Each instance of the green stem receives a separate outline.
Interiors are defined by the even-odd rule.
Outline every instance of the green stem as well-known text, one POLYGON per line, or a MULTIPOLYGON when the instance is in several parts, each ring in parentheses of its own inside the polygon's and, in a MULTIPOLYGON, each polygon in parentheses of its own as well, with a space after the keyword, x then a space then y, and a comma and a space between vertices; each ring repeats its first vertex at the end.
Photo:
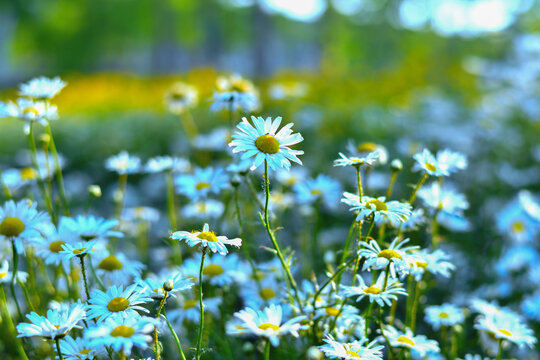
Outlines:
POLYGON ((386 290, 388 282, 388 278, 389 278, 391 262, 390 261, 386 268, 384 281, 382 291, 383 293, 386 290))
POLYGON ((290 269, 283 256, 281 251, 270 225, 269 221, 269 217, 268 213, 270 192, 269 185, 268 163, 265 159, 265 173, 264 177, 265 185, 265 197, 264 218, 263 223, 265 227, 283 268, 286 273, 289 282, 292 288, 293 288, 294 296, 299 306, 301 312, 303 312, 303 306, 298 294, 297 285, 290 271, 290 269))
POLYGON ((69 207, 67 200, 61 167, 51 128, 49 122, 45 127, 46 131, 50 138, 50 142, 49 144, 50 148, 55 160, 56 175, 58 184, 58 189, 61 202, 64 209, 64 216, 70 216, 69 207))
POLYGON ((269 360, 270 358, 270 341, 268 340, 266 340, 265 349, 265 353, 264 358, 265 360, 269 360))
POLYGON ((414 203, 418 191, 424 183, 428 177, 429 176, 428 173, 424 173, 416 185, 411 196, 409 200, 409 202, 411 205, 414 203))
POLYGON ((61 360, 63 360, 63 358, 60 347, 60 342, 59 344, 60 339, 58 338, 55 339, 55 340, 57 352, 58 352, 59 358, 61 360))
POLYGON ((84 254, 83 256, 79 256, 81 266, 81 270, 83 278, 84 285, 86 297, 86 298, 87 303, 90 299, 89 288, 88 286, 86 272, 84 260, 84 254))
POLYGON ((496 360, 500 360, 502 359, 503 349, 503 339, 499 339, 498 350, 497 356, 496 360))
POLYGON ((13 298, 14 302, 15 302, 18 314, 20 319, 23 319, 23 317, 21 309, 19 304, 18 301, 15 290, 15 283, 17 280, 18 264, 19 260, 17 250, 16 252, 15 239, 10 242, 12 243, 13 263, 13 267, 12 278, 10 284, 10 288, 13 298))
MULTIPOLYGON (((166 173, 167 195, 167 208, 170 226, 172 233, 176 231, 178 227, 177 222, 177 208, 174 190, 172 174, 172 170, 167 170, 166 173)), ((175 263, 178 265, 182 264, 181 246, 179 242, 174 241, 171 245, 173 249, 175 263)))
POLYGON ((344 270, 356 259, 352 258, 346 264, 342 264, 328 280, 317 290, 313 298, 313 306, 314 312, 317 308, 316 303, 317 299, 324 289, 336 278, 341 275, 344 270))
POLYGON ((119 219, 120 220, 121 219, 122 211, 124 206, 125 196, 128 174, 121 174, 119 175, 118 192, 118 196, 115 213, 115 218, 119 219))
POLYGON ((197 136, 197 131, 198 133, 197 127, 189 110, 187 109, 180 114, 180 119, 184 128, 184 129, 188 135, 189 138, 193 138, 197 136))
POLYGON ((161 316, 164 318, 171 333, 174 339, 176 344, 182 360, 186 360, 186 358, 183 352, 181 344, 179 339, 176 333, 168 319, 166 315, 165 309, 163 309, 162 312, 161 316))
POLYGON ((2 314, 2 318, 6 323, 7 326, 12 333, 14 338, 12 340, 15 345, 17 351, 20 359, 24 360, 28 360, 28 359, 21 341, 17 336, 17 332, 7 306, 7 301, 4 290, 3 286, 0 285, 0 313, 2 314))
POLYGON ((206 254, 206 248, 203 248, 202 253, 200 269, 199 274, 199 294, 200 316, 200 320, 198 336, 196 351, 196 360, 200 360, 200 350, 202 341, 204 322, 203 294, 203 274, 204 262, 206 254))
POLYGON ((244 176, 246 180, 246 185, 247 185, 251 195, 253 199, 257 204, 261 211, 264 211, 264 206, 259 198, 258 199, 257 193, 249 176, 246 174, 244 176))
POLYGON ((379 318, 378 316, 379 323, 379 327, 382 335, 387 343, 388 347, 388 360, 392 360, 393 358, 393 347, 392 347, 390 342, 384 331, 383 324, 383 314, 382 307, 379 306, 378 313, 379 311, 379 318))
POLYGON ((365 319, 365 337, 368 338, 368 332, 371 320, 371 315, 373 307, 374 302, 370 302, 366 313, 364 317, 365 319))
POLYGON ((419 285, 419 282, 416 282, 415 287, 414 302, 413 300, 411 315, 411 325, 410 327, 413 332, 415 331, 416 322, 417 318, 417 312, 418 308, 421 289, 419 285))
POLYGON ((394 185, 396 181, 398 173, 398 171, 393 171, 391 177, 389 185, 387 189, 386 196, 386 200, 387 202, 390 198, 393 192, 394 185))

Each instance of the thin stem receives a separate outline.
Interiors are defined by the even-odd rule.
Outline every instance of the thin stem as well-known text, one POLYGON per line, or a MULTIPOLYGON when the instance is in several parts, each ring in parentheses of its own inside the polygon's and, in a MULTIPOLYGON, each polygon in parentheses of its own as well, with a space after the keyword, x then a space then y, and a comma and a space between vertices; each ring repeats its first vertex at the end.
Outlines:
POLYGON ((268 213, 270 192, 269 185, 268 163, 265 159, 265 173, 264 177, 265 181, 265 197, 264 218, 263 223, 265 227, 276 252, 280 260, 282 266, 286 274, 290 284, 293 289, 295 299, 298 303, 301 312, 303 312, 303 306, 298 294, 297 285, 283 256, 281 251, 270 225, 269 221, 269 217, 268 213))
POLYGON ((59 358, 61 360, 63 360, 62 351, 61 353, 60 344, 60 340, 61 339, 57 338, 55 340, 57 352, 58 352, 59 358))
MULTIPOLYGON (((156 356, 156 360, 160 360, 160 354, 159 343, 157 327, 154 327, 154 351, 156 356)), ((165 303, 168 296, 168 291, 164 291, 164 295, 159 304, 158 309, 156 313, 155 318, 159 318, 159 317, 161 313, 164 308, 165 303)))
POLYGON ((317 299, 324 289, 336 278, 341 275, 344 270, 356 259, 352 258, 346 264, 342 264, 328 280, 317 290, 313 298, 313 307, 315 311, 317 308, 316 303, 317 299))
POLYGON ((22 312, 19 304, 18 301, 15 290, 15 283, 17 280, 18 264, 19 260, 18 255, 15 244, 15 240, 12 239, 11 244, 12 242, 13 267, 12 278, 10 284, 10 288, 17 310, 20 319, 24 318, 23 317, 22 312))
POLYGON ((163 317, 164 318, 171 333, 174 339, 176 344, 182 360, 186 360, 186 358, 183 352, 181 344, 179 339, 174 329, 168 319, 166 315, 165 309, 163 309, 162 312, 161 317, 163 317))
POLYGON ((384 281, 382 291, 383 293, 386 290, 388 282, 388 278, 389 278, 391 262, 390 261, 386 268, 384 281))
POLYGON ((378 312, 379 314, 378 321, 379 319, 379 327, 382 335, 387 343, 388 347, 388 360, 392 360, 393 358, 393 347, 392 347, 390 342, 384 331, 383 324, 383 314, 382 307, 379 306, 378 312))
POLYGON ((116 208, 115 213, 115 218, 120 219, 123 210, 125 199, 125 194, 127 182, 128 175, 126 174, 120 174, 119 176, 118 191, 117 189, 119 198, 115 200, 117 200, 116 208))
POLYGON ((200 269, 199 274, 199 294, 200 316, 200 320, 198 337, 196 351, 196 360, 200 360, 200 350, 202 341, 204 322, 204 318, 203 295, 203 274, 204 262, 206 254, 206 248, 203 248, 202 253, 200 269))
POLYGON ((499 339, 498 350, 498 352, 496 360, 500 360, 502 359, 503 349, 503 339, 499 339))
POLYGON ((412 205, 414 202, 415 201, 418 190, 420 189, 428 177, 429 176, 428 173, 424 173, 416 185, 413 191, 409 200, 409 203, 412 205))
POLYGON ((56 174, 58 185, 58 189, 61 202, 64 209, 64 216, 69 216, 70 215, 68 202, 66 197, 64 184, 62 172, 58 155, 53 136, 51 128, 49 122, 45 127, 46 131, 50 138, 50 142, 49 144, 50 148, 55 160, 55 166, 56 174))
POLYGON ((411 315, 411 325, 410 327, 413 332, 415 331, 417 316, 416 316, 419 303, 420 293, 421 293, 421 289, 419 285, 419 282, 416 282, 415 289, 414 302, 413 300, 411 315))
MULTIPOLYGON (((172 174, 172 170, 167 170, 165 174, 167 187, 167 208, 170 226, 172 232, 176 231, 178 227, 177 222, 177 208, 174 190, 172 174)), ((182 261, 181 247, 179 242, 174 241, 171 245, 173 249, 174 260, 177 265, 181 265, 182 261)))
POLYGON ((368 333, 371 320, 371 315, 373 307, 374 302, 370 302, 366 313, 364 317, 365 319, 365 337, 368 338, 368 333))
POLYGON ((396 181, 398 173, 398 171, 393 171, 391 177, 389 185, 387 189, 386 196, 386 200, 388 201, 391 196, 393 192, 394 185, 396 181))
POLYGON ((452 327, 451 341, 450 356, 451 359, 455 359, 457 354, 458 338, 458 333, 455 328, 456 327, 452 327))
POLYGON ((250 178, 247 174, 245 175, 244 176, 246 181, 246 185, 247 185, 251 195, 253 199, 257 204, 261 211, 264 211, 264 206, 261 201, 258 197, 256 191, 250 178))
POLYGON ((14 343, 19 356, 23 360, 29 360, 26 354, 20 338, 17 338, 17 332, 13 323, 9 310, 7 306, 7 300, 5 294, 4 289, 2 285, 0 285, 0 311, 3 320, 5 320, 7 326, 12 333, 14 337, 13 342, 14 343))
POLYGON ((267 338, 265 346, 265 353, 264 358, 265 360, 269 360, 270 358, 270 342, 267 338))
POLYGON ((84 254, 83 256, 79 256, 81 266, 81 270, 83 277, 86 298, 87 303, 90 299, 89 288, 88 286, 86 272, 84 260, 84 254))
POLYGON ((184 128, 184 129, 188 135, 189 138, 193 138, 197 135, 197 131, 198 133, 197 127, 189 110, 187 109, 180 114, 180 119, 184 128))
POLYGON ((100 288, 104 291, 105 291, 105 287, 103 283, 99 277, 98 277, 96 273, 93 265, 91 261, 90 260, 89 265, 92 275, 97 282, 100 288))

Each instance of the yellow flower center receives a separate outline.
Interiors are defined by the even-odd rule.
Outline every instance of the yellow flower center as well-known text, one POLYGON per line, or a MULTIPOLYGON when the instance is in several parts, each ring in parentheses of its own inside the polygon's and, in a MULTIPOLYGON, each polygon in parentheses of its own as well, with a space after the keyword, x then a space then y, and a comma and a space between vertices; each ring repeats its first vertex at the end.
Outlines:
POLYGON ((14 217, 6 217, 0 224, 0 234, 7 237, 15 237, 19 235, 24 231, 25 227, 24 223, 18 218, 14 217))
POLYGON ((388 207, 387 206, 384 202, 377 199, 373 199, 369 201, 365 204, 375 206, 377 212, 378 211, 388 211, 388 207))
POLYGON ((66 244, 64 243, 66 242, 62 241, 58 240, 60 241, 54 241, 49 244, 49 250, 54 253, 59 253, 61 250, 62 252, 62 245, 66 244))
POLYGON ((34 107, 25 107, 27 108, 23 109, 22 113, 26 115, 28 114, 37 115, 35 116, 39 115, 39 111, 34 107))
POLYGON ((197 189, 195 190, 200 190, 208 188, 212 185, 211 184, 207 182, 201 182, 197 183, 195 187, 197 189))
POLYGON ((239 80, 231 83, 230 90, 232 91, 236 91, 240 93, 244 93, 249 91, 251 87, 251 84, 248 82, 244 80, 239 80))
POLYGON ((116 270, 120 270, 123 268, 123 264, 119 261, 117 257, 113 255, 109 255, 100 261, 99 265, 98 263, 98 268, 106 271, 110 271, 111 272, 116 270))
POLYGON ((263 299, 268 300, 274 298, 276 295, 275 291, 273 289, 269 288, 264 288, 260 290, 260 295, 263 299))
POLYGON ((357 150, 360 152, 372 152, 376 150, 378 145, 372 142, 365 142, 363 143, 362 143, 357 146, 357 150))
POLYGON ((520 221, 516 221, 512 224, 511 228, 513 232, 518 234, 522 233, 525 229, 524 223, 520 221))
POLYGON ((255 145, 258 150, 266 154, 274 154, 278 152, 279 152, 280 148, 279 142, 277 140, 274 136, 270 135, 260 135, 255 141, 255 145))
POLYGON ((369 286, 362 291, 367 294, 372 294, 376 295, 381 293, 381 290, 378 288, 374 286, 369 286))
POLYGON ((131 327, 124 325, 120 325, 116 327, 111 331, 110 335, 114 337, 121 337, 128 338, 132 336, 135 332, 135 330, 131 327))
POLYGON ((0 279, 1 279, 7 276, 9 274, 6 272, 0 272, 0 279))
POLYGON ((214 277, 214 276, 218 276, 224 273, 224 269, 219 265, 215 264, 211 264, 206 266, 203 268, 203 275, 214 277))
POLYGON ((385 259, 391 260, 394 258, 400 259, 401 261, 402 257, 397 251, 390 249, 384 249, 386 250, 382 250, 378 255, 378 257, 387 258, 385 259))
POLYGON ((508 337, 511 337, 512 335, 513 334, 509 331, 504 329, 499 329, 498 328, 499 332, 508 337))
POLYGON ((267 323, 263 323, 258 326, 259 328, 260 329, 264 331, 265 330, 270 329, 274 331, 278 331, 280 327, 273 324, 267 323))
POLYGON ((126 310, 129 306, 130 304, 128 299, 121 297, 117 297, 110 300, 107 306, 107 309, 112 312, 118 312, 126 310))
POLYGON ((351 350, 346 350, 346 354, 351 357, 356 357, 360 358, 360 355, 358 353, 351 350))
POLYGON ((405 336, 399 336, 396 340, 401 343, 406 344, 411 346, 415 346, 415 342, 411 339, 405 336))
POLYGON ((212 242, 217 242, 218 240, 214 232, 209 231, 207 232, 201 232, 196 236, 200 239, 205 240, 212 242))
POLYGON ((37 178, 37 172, 35 169, 28 167, 21 169, 21 173, 20 174, 22 179, 25 180, 33 180, 37 178))
POLYGON ((444 319, 448 319, 450 317, 448 313, 444 312, 442 312, 439 314, 439 318, 444 319))
POLYGON ((85 248, 80 248, 73 250, 73 253, 76 255, 78 255, 87 249, 85 248))
POLYGON ((91 349, 84 349, 78 352, 80 353, 78 354, 87 355, 91 352, 91 349))
POLYGON ((434 164, 427 162, 424 164, 426 169, 433 172, 437 170, 436 166, 434 164))
POLYGON ((322 194, 322 190, 318 189, 313 189, 312 191, 311 189, 311 194, 314 195, 320 195, 322 194))
POLYGON ((197 305, 198 301, 199 300, 193 299, 191 300, 186 300, 183 305, 183 309, 189 309, 193 308, 197 305))
POLYGON ((427 269, 428 265, 427 263, 422 261, 419 261, 415 263, 417 267, 425 269, 427 269))
POLYGON ((330 307, 325 309, 326 314, 330 316, 337 316, 339 314, 340 310, 336 308, 335 308, 330 307))

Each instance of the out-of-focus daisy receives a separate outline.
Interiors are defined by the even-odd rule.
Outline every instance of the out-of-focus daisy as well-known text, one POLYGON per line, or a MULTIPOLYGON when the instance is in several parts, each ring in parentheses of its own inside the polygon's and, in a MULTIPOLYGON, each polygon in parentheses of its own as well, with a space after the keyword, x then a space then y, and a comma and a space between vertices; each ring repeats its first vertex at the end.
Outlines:
MULTIPOLYGON (((9 283, 11 283, 12 279, 13 274, 14 273, 9 271, 9 264, 7 260, 3 260, 0 269, 0 284, 9 283)), ((27 279, 28 275, 28 273, 21 271, 17 271, 16 277, 19 282, 25 283, 27 279)))
POLYGON ((314 179, 307 179, 294 185, 294 190, 299 202, 305 204, 310 204, 321 198, 325 205, 331 208, 335 207, 339 204, 339 200, 341 193, 341 186, 339 182, 327 176, 320 174, 314 179))
POLYGON ((375 302, 381 306, 390 306, 392 300, 397 300, 398 295, 408 296, 406 290, 402 288, 402 284, 398 281, 390 278, 387 283, 386 289, 383 290, 385 274, 381 273, 375 283, 368 286, 361 275, 357 274, 358 286, 343 286, 343 294, 348 297, 356 296, 358 301, 362 300, 364 297, 368 297, 370 303, 375 302))
POLYGON ((60 222, 59 227, 55 227, 53 223, 46 223, 41 227, 42 236, 35 238, 32 242, 32 244, 36 250, 36 254, 47 264, 54 265, 62 265, 65 271, 69 273, 69 262, 61 252, 62 250, 62 246, 67 243, 73 241, 75 235, 63 226, 63 222, 60 222))
POLYGON ((492 360, 491 358, 480 356, 482 355, 472 354, 466 354, 463 359, 459 358, 458 360, 492 360))
POLYGON ((201 199, 201 200, 188 204, 183 207, 181 211, 182 216, 186 218, 194 218, 204 220, 211 218, 217 218, 221 216, 224 210, 224 206, 222 202, 212 199, 201 199))
MULTIPOLYGON (((122 220, 133 223, 142 222, 147 222, 152 223, 158 221, 160 217, 160 213, 158 209, 151 207, 141 206, 134 207, 128 208, 123 211, 122 220)), ((121 229, 125 229, 124 228, 123 224, 120 224, 121 229)))
POLYGON ((247 332, 251 333, 257 336, 268 338, 273 347, 279 345, 279 337, 285 335, 291 335, 295 337, 299 336, 298 331, 306 329, 308 327, 299 323, 307 318, 304 316, 298 316, 283 322, 283 310, 281 306, 277 305, 271 305, 261 311, 257 311, 251 308, 247 308, 236 313, 233 315, 242 321, 241 326, 245 328, 247 332))
POLYGON ((60 92, 67 84, 58 77, 56 77, 51 79, 46 77, 39 77, 33 79, 26 83, 20 84, 19 95, 40 99, 48 99, 52 98, 60 92))
POLYGON ((57 107, 46 102, 42 101, 34 101, 33 99, 23 98, 19 98, 16 103, 11 102, 5 103, 0 102, 0 117, 12 117, 25 121, 24 130, 25 134, 29 134, 31 123, 36 122, 46 126, 49 121, 56 120, 58 117, 58 112, 57 107))
POLYGON ((437 152, 437 157, 436 155, 437 162, 442 169, 450 174, 460 170, 466 169, 468 165, 467 159, 465 155, 461 153, 453 151, 446 149, 437 152))
POLYGON ((117 155, 110 157, 106 159, 105 166, 107 170, 116 172, 121 175, 139 173, 142 169, 141 160, 139 157, 131 155, 126 151, 122 151, 117 155))
POLYGON ((536 198, 534 197, 532 193, 526 190, 521 190, 518 195, 518 199, 521 207, 530 217, 532 219, 536 222, 540 224, 540 205, 536 198))
POLYGON ((18 337, 25 337, 40 336, 47 339, 56 340, 65 336, 74 328, 79 328, 78 323, 86 318, 85 305, 79 302, 78 302, 64 308, 48 309, 46 316, 41 316, 34 312, 26 316, 31 323, 20 323, 17 325, 18 337))
POLYGON ((408 263, 405 258, 410 255, 411 251, 418 249, 418 246, 404 246, 410 239, 405 239, 401 241, 397 236, 392 242, 387 249, 381 249, 377 242, 373 239, 369 243, 365 242, 361 242, 359 246, 363 247, 359 250, 359 255, 366 258, 363 266, 363 270, 370 269, 378 270, 385 269, 389 264, 392 277, 397 278, 397 272, 407 272, 408 263))
POLYGON ((374 216, 374 220, 377 224, 381 224, 385 221, 396 227, 407 220, 411 213, 411 204, 405 203, 393 200, 388 202, 384 196, 376 198, 374 198, 367 196, 363 196, 361 202, 358 195, 346 192, 345 192, 341 201, 350 206, 349 211, 358 212, 356 220, 360 221, 370 216, 374 216))
POLYGON ((371 166, 375 165, 378 161, 380 156, 380 152, 378 151, 368 152, 364 157, 356 156, 347 156, 340 152, 339 154, 340 158, 335 160, 334 161, 334 166, 338 167, 353 166, 362 166, 364 165, 371 166))
POLYGON ((144 265, 138 261, 132 259, 128 259, 123 253, 115 252, 117 253, 110 253, 105 250, 95 254, 92 258, 93 264, 96 270, 97 275, 102 279, 105 284, 127 284, 133 279, 139 277, 144 265))
POLYGON ((364 346, 362 342, 355 341, 351 343, 342 343, 335 340, 331 335, 327 335, 323 340, 326 344, 318 347, 325 353, 325 355, 332 359, 340 359, 353 360, 357 359, 374 360, 382 360, 383 358, 382 350, 384 346, 379 345, 374 341, 364 346))
POLYGON ((34 184, 38 178, 38 172, 34 168, 30 167, 26 167, 19 169, 7 169, 2 171, 2 175, 0 180, 9 188, 12 193, 16 193, 20 189, 28 185, 34 184))
POLYGON ((439 352, 439 347, 437 341, 428 339, 423 335, 414 335, 412 331, 408 327, 404 332, 398 331, 395 327, 391 326, 386 326, 384 331, 385 335, 388 339, 392 347, 398 347, 407 348, 418 353, 422 358, 426 354, 430 352, 439 352))
POLYGON ((124 236, 122 232, 112 230, 119 225, 119 221, 115 219, 106 219, 97 217, 90 215, 87 216, 79 215, 74 218, 65 217, 61 219, 61 226, 65 226, 66 230, 72 232, 80 241, 99 240, 107 240, 112 237, 120 238, 124 236))
POLYGON ((272 304, 280 304, 283 300, 282 295, 287 292, 284 287, 274 276, 260 272, 256 272, 257 276, 252 274, 250 279, 244 283, 244 284, 240 289, 240 293, 245 305, 254 308, 259 308, 265 305, 272 304), (255 276, 259 277, 259 284, 255 281, 255 276))
POLYGON ((195 137, 192 141, 193 147, 200 150, 215 151, 225 151, 227 148, 227 144, 231 139, 231 128, 217 128, 206 134, 200 134, 195 137))
POLYGON ((490 335, 499 340, 505 340, 515 344, 521 347, 525 345, 532 348, 536 341, 533 331, 520 321, 520 319, 502 314, 497 314, 495 315, 490 315, 478 317, 475 324, 475 328, 481 331, 487 332, 490 335))
POLYGON ((306 95, 308 88, 307 84, 299 81, 294 81, 290 80, 272 84, 269 88, 269 94, 271 98, 278 100, 287 99, 300 98, 306 95))
POLYGON ((208 167, 203 169, 198 167, 194 169, 193 174, 183 174, 176 177, 175 182, 177 192, 186 196, 193 200, 198 200, 207 197, 210 193, 219 194, 224 188, 228 187, 229 182, 228 180, 228 176, 224 170, 220 168, 216 168, 208 167))
POLYGON ((296 184, 305 180, 308 176, 308 172, 306 168, 300 167, 296 167, 288 170, 286 169, 280 169, 276 171, 275 176, 278 182, 279 182, 285 186, 292 187, 296 184))
POLYGON ((414 165, 413 170, 424 170, 427 174, 439 177, 440 176, 448 176, 449 174, 447 166, 442 166, 435 157, 428 149, 424 149, 423 151, 414 155, 413 157, 416 162, 415 167, 414 165))
POLYGON ((426 249, 422 249, 419 251, 413 253, 414 257, 408 261, 410 271, 404 271, 400 274, 403 279, 407 275, 412 275, 419 282, 425 271, 427 271, 435 275, 440 275, 444 277, 449 277, 451 271, 455 270, 455 265, 449 262, 450 256, 440 249, 438 249, 432 252, 426 249))
POLYGON ((420 208, 418 209, 413 209, 409 217, 406 221, 402 223, 401 228, 403 231, 410 230, 415 230, 421 225, 425 223, 427 219, 424 215, 424 209, 420 208))
MULTIPOLYGON (((192 296, 186 296, 180 295, 175 301, 172 310, 167 311, 167 316, 171 322, 180 325, 185 321, 188 321, 192 323, 198 323, 200 320, 200 303, 198 297, 192 296)), ((220 307, 223 301, 222 297, 205 297, 203 301, 204 312, 212 314, 214 316, 220 316, 220 307)))
POLYGON ((191 166, 188 160, 179 157, 165 156, 159 156, 149 159, 145 167, 145 170, 150 173, 157 173, 169 170, 175 172, 185 172, 189 171, 191 166))
POLYGON ((89 346, 87 341, 83 338, 73 338, 68 335, 66 337, 60 340, 60 348, 62 355, 65 360, 91 360, 95 358, 97 354, 97 351, 89 346))
POLYGON ((183 82, 175 82, 171 87, 165 95, 165 104, 170 112, 175 114, 179 114, 183 113, 186 109, 191 108, 197 105, 198 101, 198 92, 197 88, 193 86, 183 82))
POLYGON ((88 346, 94 348, 101 348, 107 346, 111 347, 118 352, 123 351, 125 355, 130 355, 133 347, 137 347, 143 350, 147 348, 152 341, 151 333, 154 329, 156 325, 156 320, 148 317, 131 317, 133 318, 115 319, 108 319, 104 322, 101 322, 92 327, 88 328, 84 333, 85 338, 88 342, 88 346))
MULTIPOLYGON (((52 178, 55 173, 60 169, 64 168, 66 164, 66 159, 62 154, 58 154, 58 165, 56 161, 56 158, 53 154, 38 150, 36 155, 36 159, 38 168, 38 174, 39 178, 43 179, 47 179, 52 178)), ((31 160, 29 155, 29 157, 29 163, 31 160)))
POLYGON ((116 319, 121 318, 140 317, 139 311, 149 312, 141 305, 151 300, 145 294, 146 289, 140 289, 136 283, 124 289, 123 286, 112 286, 105 292, 98 289, 94 289, 91 294, 88 307, 88 319, 96 319, 101 322, 111 317, 116 319))
POLYGON ((220 76, 217 81, 218 92, 215 92, 211 100, 212 100, 211 111, 230 110, 237 111, 235 110, 242 109, 247 112, 255 110, 259 105, 258 95, 256 90, 252 83, 237 74, 228 77, 220 76))
MULTIPOLYGON (((532 294, 525 297, 521 305, 521 308, 523 312, 528 319, 531 319, 536 321, 540 321, 540 291, 536 291, 536 292, 532 294)), ((2 280, 0 278, 0 283, 2 280)))
POLYGON ((512 310, 506 307, 501 307, 495 302, 489 302, 479 298, 475 298, 470 301, 470 306, 472 310, 481 314, 487 317, 490 316, 495 316, 506 317, 510 318, 521 319, 520 315, 512 310))
MULTIPOLYGON (((209 281, 213 286, 223 286, 230 285, 234 283, 243 283, 246 279, 249 272, 248 268, 242 263, 236 254, 231 254, 227 257, 212 255, 214 256, 206 256, 203 271, 203 280, 209 281)), ((201 253, 197 253, 194 258, 185 260, 181 268, 182 274, 186 277, 190 277, 197 281, 198 281, 199 272, 201 261, 201 253)))
POLYGON ((425 312, 425 320, 436 330, 440 329, 443 326, 452 326, 463 323, 465 319, 463 311, 453 304, 446 303, 439 306, 430 306, 426 307, 425 312))
POLYGON ((387 163, 388 159, 388 153, 387 149, 383 145, 372 142, 366 142, 356 143, 352 140, 347 143, 347 151, 355 157, 360 158, 365 158, 369 157, 369 154, 372 153, 377 152, 378 154, 375 164, 379 164, 383 165, 387 163))
POLYGON ((49 223, 49 216, 45 213, 37 211, 37 205, 26 198, 16 203, 12 200, 7 201, 0 208, 0 239, 6 239, 14 242, 17 253, 21 254, 24 253, 24 247, 41 236, 42 229, 45 224, 49 223))
POLYGON ((251 116, 253 126, 245 117, 241 123, 237 125, 237 130, 232 136, 233 140, 228 145, 233 148, 233 153, 244 152, 242 159, 254 157, 253 165, 251 169, 253 170, 259 166, 266 160, 270 168, 274 170, 281 168, 289 169, 292 161, 303 164, 297 156, 303 154, 303 151, 290 149, 289 146, 302 142, 303 138, 299 133, 293 134, 291 128, 294 123, 289 123, 278 131, 282 119, 279 117, 272 121, 270 117, 266 118, 251 116))
POLYGON ((520 205, 519 200, 513 200, 502 208, 503 209, 496 214, 497 227, 502 234, 510 237, 510 239, 518 243, 523 243, 530 242, 540 230, 540 226, 531 219, 520 205))
POLYGON ((166 271, 158 276, 152 276, 145 279, 140 279, 136 282, 141 288, 145 289, 145 295, 153 299, 158 300, 162 299, 165 295, 165 292, 169 295, 174 297, 177 292, 189 289, 194 285, 191 279, 186 279, 182 278, 181 273, 177 272, 166 271), (167 291, 163 288, 167 282, 167 291))
POLYGON ((194 232, 178 231, 173 233, 169 238, 181 241, 184 240, 186 244, 192 247, 200 244, 204 248, 208 248, 214 253, 218 253, 221 255, 226 255, 228 251, 225 245, 231 245, 237 247, 241 247, 242 241, 240 238, 229 239, 225 236, 217 236, 212 230, 211 232, 209 226, 206 222, 203 227, 202 231, 192 231, 194 232))

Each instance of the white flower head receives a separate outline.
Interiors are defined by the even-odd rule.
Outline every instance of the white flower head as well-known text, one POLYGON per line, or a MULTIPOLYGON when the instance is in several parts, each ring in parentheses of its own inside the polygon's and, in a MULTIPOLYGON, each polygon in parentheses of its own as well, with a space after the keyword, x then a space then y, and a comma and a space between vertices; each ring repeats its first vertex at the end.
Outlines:
POLYGON ((56 77, 51 79, 46 77, 39 77, 33 79, 26 83, 21 84, 19 92, 20 95, 34 98, 39 99, 49 99, 53 97, 59 93, 67 84, 58 77, 56 77))
POLYGON ((382 360, 383 356, 382 352, 383 346, 378 344, 374 341, 364 346, 362 342, 356 341, 349 343, 343 343, 335 340, 331 335, 327 335, 323 341, 327 344, 317 347, 327 356, 332 359, 337 359, 354 360, 358 359, 371 360, 382 360))
POLYGON ((370 303, 375 302, 381 306, 390 306, 392 300, 397 300, 399 294, 400 295, 407 296, 408 295, 405 289, 403 289, 402 284, 398 281, 394 279, 388 279, 386 288, 384 288, 384 282, 385 274, 381 272, 376 282, 368 286, 360 274, 357 275, 358 285, 356 286, 343 286, 345 296, 349 297, 356 296, 358 301, 362 300, 365 296, 368 298, 370 303))
POLYGON ((415 166, 412 170, 424 170, 427 174, 439 177, 440 176, 448 176, 449 174, 447 166, 442 166, 437 159, 428 149, 424 149, 423 151, 414 155, 413 157, 416 162, 415 166))
POLYGON ((436 331, 443 326, 452 326, 463 323, 465 319, 464 315, 463 310, 452 304, 446 303, 439 306, 434 306, 436 305, 426 307, 425 312, 425 319, 436 331))
POLYGON ((240 247, 243 241, 239 238, 229 239, 225 236, 218 236, 212 231, 210 231, 209 225, 205 223, 201 232, 193 231, 195 232, 178 231, 174 233, 169 238, 177 240, 184 240, 186 244, 192 247, 200 244, 203 248, 207 248, 214 253, 218 253, 221 255, 226 255, 228 251, 225 245, 231 245, 236 247, 240 247))

